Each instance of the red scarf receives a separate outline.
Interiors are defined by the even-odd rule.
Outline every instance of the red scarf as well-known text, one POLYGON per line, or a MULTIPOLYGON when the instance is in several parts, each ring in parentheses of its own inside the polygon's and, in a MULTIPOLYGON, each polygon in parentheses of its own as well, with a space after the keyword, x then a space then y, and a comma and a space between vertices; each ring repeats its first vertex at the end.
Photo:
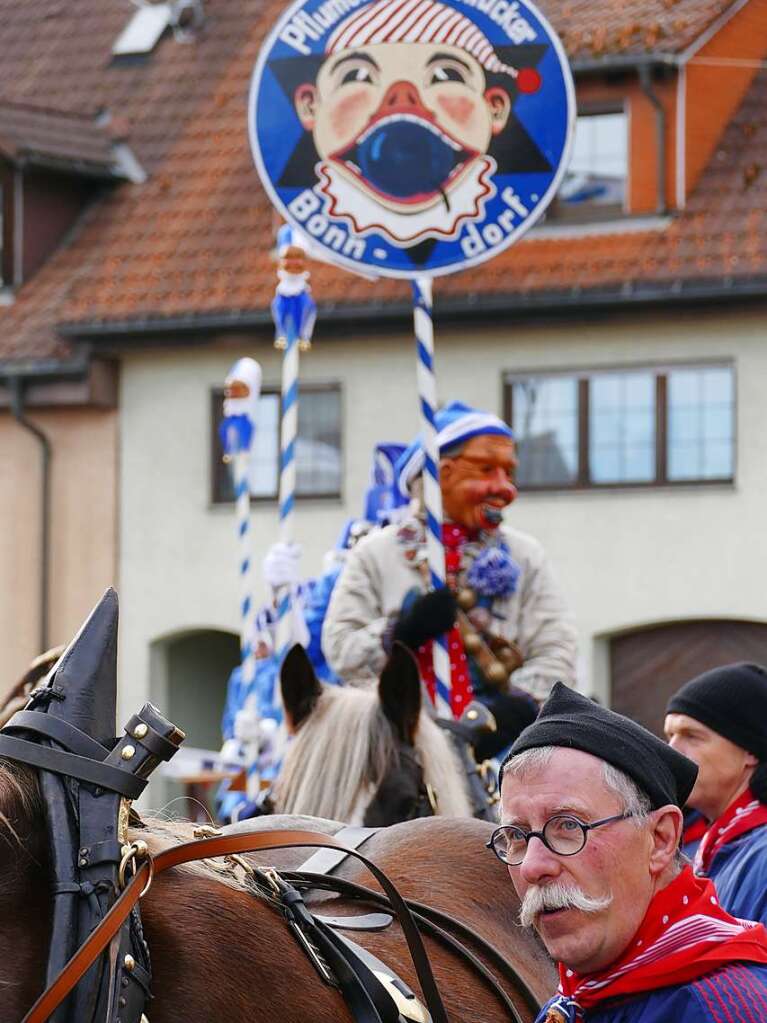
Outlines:
POLYGON ((748 832, 767 823, 767 807, 756 798, 749 787, 725 811, 719 818, 712 823, 706 832, 698 848, 694 862, 695 873, 704 876, 708 875, 711 864, 716 854, 721 847, 748 832))
POLYGON ((664 889, 656 894, 640 927, 624 953, 606 968, 596 973, 580 976, 560 965, 560 989, 566 1002, 585 1010, 605 1000, 623 997, 687 983, 733 962, 767 963, 767 932, 763 925, 736 919, 720 907, 713 882, 695 876, 688 866, 664 889))
MULTIPOLYGON (((451 709, 455 717, 460 717, 467 705, 473 697, 473 691, 468 661, 459 629, 456 625, 446 636, 451 670, 451 709)), ((464 527, 448 522, 442 526, 442 537, 445 550, 445 561, 447 582, 451 589, 455 589, 457 576, 461 566, 463 545, 469 540, 469 533, 464 527)), ((416 653, 421 677, 426 685, 433 702, 435 698, 436 683, 433 664, 431 640, 420 647, 416 653)))

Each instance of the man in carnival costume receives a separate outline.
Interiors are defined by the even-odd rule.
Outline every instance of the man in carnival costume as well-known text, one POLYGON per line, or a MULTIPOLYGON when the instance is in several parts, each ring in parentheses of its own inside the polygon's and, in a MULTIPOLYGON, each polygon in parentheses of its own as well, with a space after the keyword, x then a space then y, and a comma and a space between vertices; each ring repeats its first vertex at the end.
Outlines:
POLYGON ((767 922, 767 669, 754 663, 735 663, 711 670, 687 682, 669 702, 664 729, 671 745, 698 764, 698 777, 687 804, 701 813, 710 823, 695 853, 694 872, 715 882, 723 907, 737 917, 767 922))
POLYGON ((501 770, 501 822, 488 844, 506 865, 520 900, 520 923, 534 925, 560 970, 560 990, 540 1011, 538 1023, 648 1023, 652 1021, 738 1023, 767 1018, 767 934, 762 924, 737 919, 721 907, 712 881, 697 877, 678 851, 682 825, 682 808, 695 784, 696 765, 633 721, 603 708, 558 682, 535 722, 520 734, 501 770))
MULTIPOLYGON (((483 739, 476 751, 481 759, 503 751, 537 712, 536 699, 544 699, 556 679, 575 680, 576 633, 566 603, 540 544, 527 534, 501 526, 503 510, 518 494, 513 481, 516 462, 513 434, 500 418, 456 402, 439 411, 436 416, 445 525, 443 530, 448 588, 429 593, 423 515, 415 505, 412 515, 365 539, 351 554, 331 599, 321 638, 328 663, 343 678, 356 684, 375 681, 395 640, 400 640, 416 653, 424 680, 433 696, 432 641, 447 633, 451 667, 453 713, 459 717, 474 695, 488 705, 496 717, 498 732, 483 739)), ((419 439, 406 450, 398 464, 398 484, 403 493, 416 491, 424 463, 424 447, 419 439)))

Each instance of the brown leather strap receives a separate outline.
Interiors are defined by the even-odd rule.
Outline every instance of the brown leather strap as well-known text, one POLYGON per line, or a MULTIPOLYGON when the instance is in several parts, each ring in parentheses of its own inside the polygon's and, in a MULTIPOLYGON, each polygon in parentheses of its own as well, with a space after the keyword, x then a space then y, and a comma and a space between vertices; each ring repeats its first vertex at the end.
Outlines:
POLYGON ((448 1017, 439 993, 422 939, 408 907, 392 883, 381 870, 361 854, 344 846, 331 837, 312 832, 287 830, 279 832, 250 833, 208 838, 181 844, 164 850, 150 860, 144 861, 111 909, 71 959, 58 977, 38 999, 21 1023, 44 1023, 105 949, 140 898, 153 873, 157 875, 172 867, 196 860, 269 849, 323 847, 339 848, 365 864, 386 893, 403 929, 425 1001, 434 1023, 448 1023, 448 1017))

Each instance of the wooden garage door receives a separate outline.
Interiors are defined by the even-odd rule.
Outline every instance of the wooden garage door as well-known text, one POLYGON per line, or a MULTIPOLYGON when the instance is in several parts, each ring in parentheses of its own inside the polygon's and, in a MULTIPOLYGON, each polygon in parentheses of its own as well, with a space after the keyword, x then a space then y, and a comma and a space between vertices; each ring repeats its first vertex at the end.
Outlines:
POLYGON ((658 626, 618 636, 611 640, 611 706, 617 711, 633 718, 660 735, 668 699, 684 682, 711 668, 736 661, 753 661, 767 665, 767 624, 732 621, 690 621, 658 626))

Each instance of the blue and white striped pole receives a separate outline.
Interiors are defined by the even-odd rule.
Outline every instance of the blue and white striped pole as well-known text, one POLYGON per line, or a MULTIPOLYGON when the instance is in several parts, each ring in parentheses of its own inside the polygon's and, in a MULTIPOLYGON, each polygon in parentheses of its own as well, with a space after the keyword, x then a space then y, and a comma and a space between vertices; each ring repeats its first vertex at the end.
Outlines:
MULTIPOLYGON (((435 589, 446 585, 445 559, 442 538, 442 500, 439 479, 439 455, 435 414, 437 404, 432 313, 432 283, 430 278, 418 278, 412 282, 414 305, 414 318, 417 352, 417 379, 425 457, 423 476, 423 494, 426 523, 427 552, 431 586, 435 589)), ((452 718, 450 662, 446 636, 440 636, 433 642, 433 660, 436 683, 436 709, 440 717, 452 718)))
POLYGON ((234 482, 238 544, 238 569, 240 596, 241 670, 241 692, 247 695, 235 718, 236 737, 241 744, 246 766, 246 785, 248 797, 254 800, 260 790, 260 778, 258 766, 260 731, 257 702, 254 690, 256 663, 254 644, 257 611, 253 595, 253 577, 252 536, 250 526, 250 471, 253 441, 262 376, 261 367, 255 360, 246 357, 239 360, 228 373, 225 384, 224 418, 221 428, 221 435, 226 458, 232 463, 234 482))
MULTIPOLYGON (((280 477, 279 484, 279 515, 280 539, 283 543, 292 544, 295 540, 296 450, 298 428, 299 388, 299 345, 295 322, 292 317, 287 319, 282 366, 281 387, 280 477)), ((280 663, 292 644, 293 634, 291 586, 285 586, 277 595, 276 647, 280 663)), ((275 700, 280 700, 280 688, 275 686, 275 700)))

